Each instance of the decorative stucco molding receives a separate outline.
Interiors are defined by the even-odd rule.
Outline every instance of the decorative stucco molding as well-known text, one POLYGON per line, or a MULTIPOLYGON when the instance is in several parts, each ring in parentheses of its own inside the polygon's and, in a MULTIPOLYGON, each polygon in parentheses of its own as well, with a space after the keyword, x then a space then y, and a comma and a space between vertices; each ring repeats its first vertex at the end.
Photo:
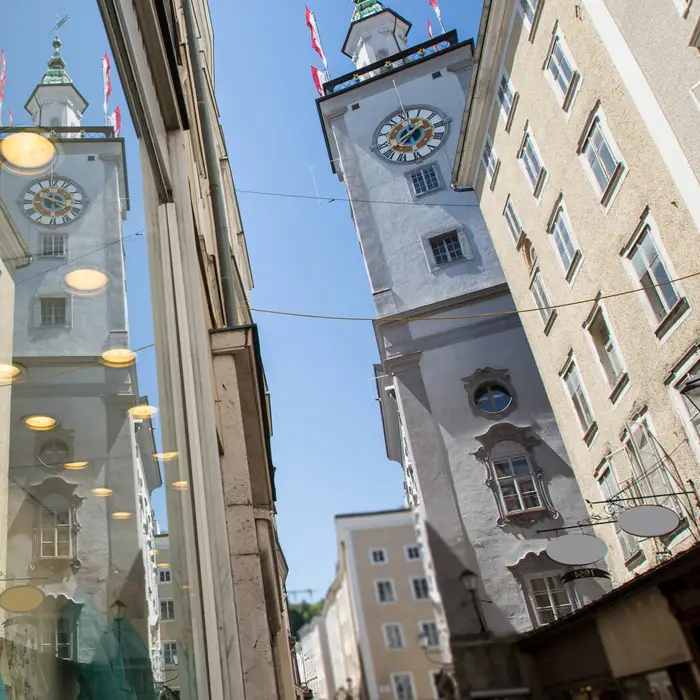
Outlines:
POLYGON ((511 413, 517 407, 517 397, 507 369, 496 369, 488 367, 477 370, 471 375, 462 379, 465 390, 468 394, 470 407, 475 415, 481 417, 485 417, 494 420, 501 420, 511 413), (483 411, 478 408, 475 399, 477 390, 485 385, 490 383, 501 384, 508 392, 511 398, 509 405, 503 410, 499 412, 489 413, 483 411))

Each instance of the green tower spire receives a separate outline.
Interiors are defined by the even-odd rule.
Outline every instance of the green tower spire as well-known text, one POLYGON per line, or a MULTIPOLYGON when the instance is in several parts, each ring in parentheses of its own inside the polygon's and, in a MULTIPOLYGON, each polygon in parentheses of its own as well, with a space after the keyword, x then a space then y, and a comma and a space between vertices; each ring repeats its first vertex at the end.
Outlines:
POLYGON ((366 18, 377 13, 381 12, 385 9, 381 2, 377 0, 352 0, 355 4, 355 9, 353 13, 352 21, 355 22, 366 18))
POLYGON ((41 84, 46 85, 72 84, 72 81, 66 71, 66 63, 60 53, 62 43, 57 33, 53 42, 54 51, 52 56, 48 62, 48 69, 41 81, 41 84))

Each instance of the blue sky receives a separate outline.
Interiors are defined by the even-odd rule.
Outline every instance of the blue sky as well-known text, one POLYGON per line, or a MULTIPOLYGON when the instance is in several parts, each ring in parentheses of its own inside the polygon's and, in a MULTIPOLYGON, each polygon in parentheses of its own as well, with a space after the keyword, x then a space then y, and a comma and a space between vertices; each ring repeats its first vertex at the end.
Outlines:
MULTIPOLYGON (((256 314, 272 404, 280 539, 290 567, 288 590, 313 589, 316 599, 324 594, 334 575, 336 552, 334 514, 402 507, 403 492, 400 466, 386 459, 379 412, 371 379, 378 357, 371 323, 333 322, 256 314)), ((310 65, 323 66, 310 45, 303 0, 270 0, 250 3, 210 0, 215 36, 217 97, 237 189, 314 194, 313 172, 321 195, 344 197, 344 189, 330 171, 316 108, 310 65)), ((254 307, 339 315, 374 316, 369 286, 347 202, 323 203, 240 193, 239 197, 255 282, 251 300, 254 307)), ((103 124, 101 58, 107 46, 96 3, 83 0, 34 0, 31 12, 14 13, 11 30, 0 28, 0 44, 6 51, 8 75, 2 122, 7 125, 8 108, 13 110, 16 126, 30 122, 22 106, 47 67, 56 12, 72 16, 61 32, 69 74, 90 104, 83 124, 103 124)), ((128 294, 133 348, 149 344, 153 338, 145 238, 136 236, 126 241, 128 294)), ((332 78, 350 72, 354 66, 340 52, 354 5, 348 0, 309 0, 319 26, 332 78)), ((124 228, 126 236, 143 228, 138 151, 115 69, 111 106, 121 105, 124 118, 122 132, 126 140, 132 208, 124 228)), ((476 35, 481 3, 439 0, 446 29, 457 28, 462 40, 476 35)), ((438 26, 427 0, 396 0, 390 6, 415 25, 409 37, 414 44, 427 40, 427 18, 438 26)), ((139 354, 140 391, 157 397, 154 356, 149 350, 139 354)), ((162 517, 165 499, 157 491, 153 503, 162 517)))

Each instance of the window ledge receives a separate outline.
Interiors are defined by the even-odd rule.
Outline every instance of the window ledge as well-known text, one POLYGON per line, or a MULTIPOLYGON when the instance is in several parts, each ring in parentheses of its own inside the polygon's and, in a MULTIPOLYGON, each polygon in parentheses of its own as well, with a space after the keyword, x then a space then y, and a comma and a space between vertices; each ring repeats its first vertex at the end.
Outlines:
POLYGON ((565 276, 566 281, 571 284, 576 273, 579 267, 580 263, 582 259, 582 254, 580 250, 576 250, 574 256, 565 276))
POLYGON ((553 309, 551 314, 544 327, 544 333, 547 337, 550 333, 552 328, 557 317, 557 310, 553 309))
POLYGON ((629 385, 630 381, 628 373, 625 372, 618 380, 615 385, 609 397, 610 401, 614 404, 618 401, 622 394, 625 388, 629 385))
POLYGON ((594 421, 584 434, 583 439, 587 446, 590 447, 595 439, 598 433, 598 429, 597 422, 594 421))
POLYGON ((513 100, 511 106, 510 112, 506 120, 505 127, 504 127, 506 132, 509 134, 513 123, 516 110, 519 100, 519 91, 514 94, 513 100))
POLYGON ((600 201, 601 205, 605 208, 606 212, 610 207, 618 191, 624 175, 626 173, 627 169, 622 161, 619 161, 607 187, 604 192, 600 201))
POLYGON ((663 339, 689 309, 689 303, 685 297, 680 298, 659 325, 655 331, 655 335, 659 340, 663 339))

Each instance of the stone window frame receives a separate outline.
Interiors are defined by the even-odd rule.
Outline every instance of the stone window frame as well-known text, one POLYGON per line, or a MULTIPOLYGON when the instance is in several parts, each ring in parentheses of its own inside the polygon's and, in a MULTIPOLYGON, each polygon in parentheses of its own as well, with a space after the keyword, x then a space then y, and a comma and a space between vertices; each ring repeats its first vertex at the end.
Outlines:
POLYGON ((35 295, 33 307, 33 325, 36 330, 69 329, 73 327, 73 294, 61 291, 51 293, 39 293, 35 295), (45 299, 65 299, 65 323, 61 324, 47 324, 45 325, 41 323, 42 315, 41 302, 45 299))
POLYGON ((76 494, 76 490, 79 485, 70 483, 59 477, 49 477, 36 486, 27 489, 28 498, 32 501, 34 510, 34 526, 32 532, 32 556, 29 568, 33 571, 40 567, 45 567, 55 571, 70 567, 75 574, 83 565, 78 556, 78 537, 81 527, 78 517, 78 510, 85 499, 76 494), (48 557, 42 556, 41 547, 42 515, 44 510, 43 503, 52 495, 60 495, 67 501, 70 515, 70 554, 66 557, 48 557))
POLYGON ((506 417, 516 409, 518 404, 518 397, 507 369, 496 369, 488 367, 478 369, 470 375, 461 379, 468 396, 470 407, 475 416, 495 420, 501 420, 506 417), (478 390, 488 384, 500 384, 507 390, 511 397, 511 401, 507 407, 500 412, 496 413, 491 413, 485 412, 478 408, 475 397, 478 390))
POLYGON ((487 432, 475 438, 482 446, 472 455, 484 465, 486 472, 485 485, 491 489, 495 498, 499 515, 496 524, 502 527, 508 525, 527 527, 542 519, 549 518, 556 520, 561 517, 552 502, 544 481, 544 472, 540 466, 534 451, 543 442, 530 427, 518 427, 510 423, 504 422, 490 427, 487 432), (501 494, 492 459, 493 448, 504 442, 511 442, 522 446, 522 454, 527 455, 541 507, 517 511, 507 512, 501 494))
POLYGON ((474 258, 473 253, 467 237, 465 226, 455 221, 453 225, 449 226, 445 226, 432 230, 421 235, 421 241, 426 261, 431 273, 436 274, 450 267, 464 264, 474 258), (456 234, 462 249, 463 257, 443 264, 438 264, 435 259, 431 244, 432 240, 452 233, 456 234))
POLYGON ((445 181, 440 170, 438 162, 433 162, 431 163, 426 163, 405 172, 404 174, 413 200, 416 201, 441 191, 445 189, 445 181), (429 168, 433 168, 438 183, 438 187, 425 192, 420 193, 416 192, 413 184, 412 175, 415 173, 429 168))
POLYGON ((567 43, 558 21, 556 21, 552 31, 552 36, 542 68, 546 80, 552 89, 567 121, 570 119, 574 102, 580 90, 582 82, 582 75, 573 57, 573 53, 567 43), (558 43, 561 48, 563 54, 572 70, 572 77, 566 94, 562 94, 561 87, 554 78, 550 70, 554 49, 558 43))
POLYGON ((39 238, 39 247, 38 258, 47 259, 68 259, 69 255, 69 236, 67 233, 60 231, 50 231, 40 233, 39 238), (55 248, 55 238, 61 239, 62 243, 63 255, 51 254, 45 251, 45 242, 48 242, 50 238, 52 245, 46 248, 55 248))

